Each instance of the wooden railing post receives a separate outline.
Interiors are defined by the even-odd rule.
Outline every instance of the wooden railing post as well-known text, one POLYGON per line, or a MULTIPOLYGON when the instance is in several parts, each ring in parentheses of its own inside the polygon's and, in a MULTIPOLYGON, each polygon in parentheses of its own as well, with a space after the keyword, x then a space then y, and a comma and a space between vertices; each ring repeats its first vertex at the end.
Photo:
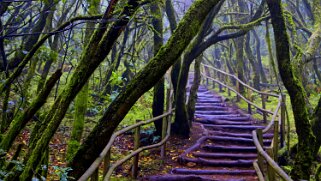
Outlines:
POLYGON ((275 162, 278 162, 278 151, 279 135, 279 121, 274 121, 274 131, 273 146, 273 156, 275 156, 271 158, 273 158, 275 162))
MULTIPOLYGON (((251 90, 250 89, 246 89, 248 90, 248 99, 251 103, 252 101, 252 97, 251 90)), ((252 114, 252 110, 251 105, 252 104, 248 103, 248 113, 251 114, 252 114)))
MULTIPOLYGON (((219 72, 217 72, 217 74, 218 80, 222 82, 222 80, 223 82, 222 77, 224 75, 219 72)), ((223 92, 223 86, 221 84, 217 84, 219 85, 219 92, 223 92)))
MULTIPOLYGON (((166 137, 166 133, 168 126, 168 119, 170 119, 170 116, 166 116, 166 117, 162 119, 162 140, 166 137)), ((171 102, 172 104, 171 97, 171 89, 169 88, 167 89, 166 102, 166 111, 169 111, 171 108, 171 102)), ((166 144, 165 142, 163 146, 161 146, 161 159, 164 160, 166 155, 166 144)))
MULTIPOLYGON (((230 79, 228 75, 225 75, 225 79, 226 85, 230 86, 230 79)), ((227 93, 228 91, 228 96, 231 96, 231 92, 229 88, 227 87, 226 86, 227 93)))
MULTIPOLYGON (((273 167, 268 164, 267 165, 267 170, 268 176, 268 180, 274 181, 275 179, 275 172, 273 168, 273 167)), ((270 148, 269 147, 266 151, 271 158, 273 158, 273 150, 270 148)))
POLYGON ((106 155, 104 159, 103 174, 103 176, 105 176, 110 166, 111 153, 110 150, 109 150, 106 155))
MULTIPOLYGON (((266 109, 266 96, 263 94, 261 94, 262 104, 262 108, 265 109, 266 109)), ((266 112, 262 110, 264 123, 268 122, 267 121, 267 113, 266 112)))
MULTIPOLYGON (((215 81, 213 79, 212 84, 212 88, 215 89, 215 81)), ((213 74, 212 78, 215 79, 215 70, 213 68, 213 74)))
POLYGON ((99 168, 98 167, 95 171, 95 173, 94 171, 90 178, 91 181, 98 181, 99 179, 99 174, 98 176, 99 172, 99 168))
MULTIPOLYGON (((132 172, 132 176, 135 180, 137 178, 138 174, 138 166, 139 158, 139 154, 136 154, 134 157, 133 161, 132 172)), ((136 129, 135 127, 134 143, 134 150, 137 150, 139 148, 140 144, 140 127, 139 125, 136 129)), ((135 121, 137 122, 137 123, 141 121, 139 120, 135 121)))
MULTIPOLYGON (((263 134, 262 129, 258 129, 256 130, 257 134, 258 140, 261 146, 263 147, 263 134)), ((263 170, 264 164, 264 160, 262 156, 258 153, 258 164, 261 170, 263 170)))
MULTIPOLYGON (((285 143, 285 121, 286 117, 285 119, 286 109, 286 95, 282 93, 281 97, 282 96, 281 112, 281 125, 280 130, 281 134, 280 141, 280 147, 283 148, 285 143)), ((288 132, 287 134, 289 134, 288 132)))
MULTIPOLYGON (((236 79, 236 90, 239 94, 240 92, 240 84, 236 79)), ((237 93, 236 97, 237 95, 237 101, 239 102, 240 101, 240 97, 237 93)))

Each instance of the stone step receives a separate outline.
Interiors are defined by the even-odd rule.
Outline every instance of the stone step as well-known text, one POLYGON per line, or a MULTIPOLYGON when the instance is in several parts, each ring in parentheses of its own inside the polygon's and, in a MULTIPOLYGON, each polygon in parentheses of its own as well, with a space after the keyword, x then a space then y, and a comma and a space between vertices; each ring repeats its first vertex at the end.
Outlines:
MULTIPOLYGON (((204 118, 209 120, 216 119, 227 119, 227 120, 233 117, 235 118, 236 117, 241 117, 241 115, 240 114, 236 114, 222 115, 217 115, 201 114, 195 113, 195 116, 199 118, 204 118)), ((246 118, 248 118, 247 116, 246 118)))
POLYGON ((199 99, 198 98, 197 103, 222 103, 222 100, 220 99, 199 99))
POLYGON ((242 146, 228 145, 224 146, 220 145, 212 145, 208 144, 203 146, 202 145, 202 149, 209 151, 216 152, 225 152, 229 153, 233 152, 233 153, 237 152, 242 153, 256 153, 257 151, 255 146, 242 146))
POLYGON ((205 124, 221 125, 252 125, 252 122, 250 121, 244 121, 240 122, 239 120, 239 122, 235 121, 223 120, 195 120, 198 122, 205 124))
MULTIPOLYGON (((221 131, 209 131, 209 134, 212 135, 219 135, 224 136, 239 137, 248 138, 252 138, 252 134, 250 133, 234 133, 223 131, 225 132, 221 131)), ((268 139, 272 139, 274 135, 271 133, 265 133, 263 136, 263 138, 268 139)))
POLYGON ((230 159, 255 159, 257 158, 257 154, 251 153, 239 153, 241 154, 235 153, 220 153, 202 152, 193 152, 193 156, 195 157, 208 158, 217 159, 225 159, 223 158, 230 159))
POLYGON ((211 107, 215 106, 226 107, 226 104, 224 103, 196 103, 196 106, 206 106, 211 107))
POLYGON ((187 169, 183 168, 174 168, 172 171, 172 173, 177 174, 185 174, 202 175, 227 175, 225 174, 232 175, 252 175, 257 174, 254 172, 256 171, 251 169, 245 170, 225 170, 219 170, 215 169, 207 170, 202 169, 202 170, 187 169))
MULTIPOLYGON (((238 137, 222 136, 210 136, 207 138, 215 143, 234 143, 236 145, 253 145, 254 147, 254 143, 252 138, 242 138, 238 137)), ((264 139, 263 142, 263 144, 267 146, 271 144, 271 140, 264 139)))
POLYGON ((210 116, 205 116, 207 117, 203 116, 203 117, 201 116, 198 117, 197 115, 196 118, 197 116, 200 120, 211 120, 209 121, 223 120, 234 121, 241 122, 246 121, 250 121, 249 118, 250 120, 249 116, 234 116, 234 117, 223 115, 221 117, 217 117, 209 115, 210 116))
POLYGON ((256 129, 262 129, 266 128, 264 126, 250 125, 216 125, 208 124, 204 124, 205 128, 209 128, 213 130, 222 130, 220 129, 228 130, 245 131, 252 131, 256 129))
POLYGON ((232 114, 236 114, 236 112, 230 111, 224 111, 220 110, 214 111, 210 110, 202 111, 197 110, 196 112, 195 110, 195 114, 204 115, 202 114, 209 115, 225 115, 232 114))

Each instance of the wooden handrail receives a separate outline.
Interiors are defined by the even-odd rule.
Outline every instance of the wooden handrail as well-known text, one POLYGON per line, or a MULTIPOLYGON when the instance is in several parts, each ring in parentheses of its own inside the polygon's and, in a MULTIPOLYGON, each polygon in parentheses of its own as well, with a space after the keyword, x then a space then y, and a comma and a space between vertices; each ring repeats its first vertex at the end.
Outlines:
MULTIPOLYGON (((105 157, 110 149, 117 136, 118 136, 125 133, 126 132, 140 126, 148 124, 173 114, 173 111, 176 109, 169 109, 171 110, 164 114, 153 118, 149 120, 143 121, 127 127, 114 133, 111 137, 107 145, 96 159, 86 171, 79 179, 78 181, 86 181, 92 175, 102 162, 105 157)), ((149 148, 145 148, 144 150, 148 149, 149 148)), ((170 129, 170 124, 168 126, 170 129)), ((160 142, 163 142, 164 138, 163 140, 160 142)), ((140 152, 143 151, 142 149, 140 152)), ((168 139, 167 137, 166 141, 168 139)), ((135 156, 137 154, 136 152, 135 156)))
POLYGON ((277 116, 278 116, 278 113, 281 107, 282 101, 282 95, 279 95, 278 103, 277 107, 274 112, 272 116, 272 118, 270 122, 265 128, 262 132, 265 133, 271 129, 277 116))
POLYGON ((206 65, 202 63, 203 66, 211 69, 221 73, 228 76, 233 77, 235 79, 244 86, 251 90, 260 94, 266 95, 268 96, 279 97, 279 95, 270 93, 262 92, 248 85, 241 80, 236 76, 232 74, 225 72, 216 68, 212 66, 206 65))
POLYGON ((109 179, 112 174, 113 170, 122 164, 127 161, 132 157, 145 150, 146 150, 162 146, 168 139, 170 136, 170 130, 171 124, 168 124, 166 136, 162 141, 156 144, 146 146, 142 147, 141 147, 117 162, 112 165, 105 176, 104 181, 109 181, 109 179))
POLYGON ((249 104, 250 104, 258 109, 267 113, 273 115, 273 112, 270 111, 262 108, 254 103, 250 101, 237 91, 233 88, 221 82, 220 81, 206 75, 207 74, 202 73, 200 74, 207 78, 213 81, 214 81, 219 84, 229 89, 235 93, 239 96, 246 102, 249 104))
POLYGON ((255 129, 252 133, 253 140, 259 154, 264 157, 264 158, 267 162, 277 173, 281 178, 287 181, 292 181, 292 179, 284 172, 282 168, 280 168, 278 164, 264 151, 258 140, 257 134, 255 129))
MULTIPOLYGON (((275 130, 278 131, 278 122, 282 122, 281 118, 278 114, 284 100, 282 94, 277 95, 277 94, 266 93, 261 91, 259 91, 252 87, 246 84, 237 77, 236 76, 223 71, 208 65, 202 64, 203 66, 231 77, 235 79, 239 83, 245 87, 259 94, 269 96, 278 97, 278 104, 274 112, 269 111, 260 107, 251 101, 246 98, 241 94, 233 88, 225 84, 220 81, 209 76, 202 72, 201 74, 204 78, 209 79, 221 85, 234 92, 241 98, 250 105, 251 105, 262 111, 272 115, 270 123, 262 130, 259 131, 262 139, 262 135, 270 130, 274 127, 275 130), (278 116, 279 120, 275 121, 278 116)), ((253 130, 252 134, 253 140, 259 155, 263 157, 271 168, 283 179, 287 181, 292 181, 292 180, 273 159, 263 148, 263 143, 262 146, 259 140, 257 130, 253 130)), ((275 160, 277 158, 278 140, 278 133, 279 132, 275 133, 270 146, 265 149, 270 150, 275 160)), ((254 160, 253 165, 260 181, 265 181, 261 166, 258 162, 258 160, 254 160)), ((273 174, 272 177, 273 179, 273 174)))

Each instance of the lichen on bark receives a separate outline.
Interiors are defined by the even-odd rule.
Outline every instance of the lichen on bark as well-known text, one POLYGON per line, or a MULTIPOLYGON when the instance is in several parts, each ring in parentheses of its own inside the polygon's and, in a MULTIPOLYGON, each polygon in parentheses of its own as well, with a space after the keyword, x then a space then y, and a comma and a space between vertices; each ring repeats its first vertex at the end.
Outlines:
POLYGON ((70 174, 76 178, 77 178, 86 170, 106 145, 113 132, 124 117, 140 96, 150 89, 156 83, 157 83, 166 72, 175 62, 199 30, 201 24, 210 10, 220 1, 218 0, 196 0, 187 12, 174 33, 168 41, 158 52, 156 56, 150 60, 148 64, 138 73, 126 87, 109 106, 101 119, 100 119, 98 124, 90 134, 76 154, 73 161, 68 165, 75 169, 70 174), (106 139, 97 139, 102 137, 106 139), (144 81, 144 85, 140 83, 144 81))

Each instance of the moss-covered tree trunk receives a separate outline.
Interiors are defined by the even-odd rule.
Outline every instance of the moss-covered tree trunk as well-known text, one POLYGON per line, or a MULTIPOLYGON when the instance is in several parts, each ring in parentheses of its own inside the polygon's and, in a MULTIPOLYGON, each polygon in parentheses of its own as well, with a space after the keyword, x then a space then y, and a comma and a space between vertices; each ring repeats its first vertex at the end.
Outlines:
MULTIPOLYGON (((79 147, 83 132, 85 121, 85 117, 87 109, 88 100, 89 86, 88 82, 87 82, 78 94, 76 98, 75 99, 75 109, 74 118, 71 135, 70 139, 68 143, 67 156, 67 160, 70 160, 73 156, 79 147)), ((89 15, 98 14, 99 12, 100 1, 98 0, 91 0, 87 1, 89 5, 89 9, 88 13, 89 15)), ((85 48, 89 41, 94 29, 91 27, 95 27, 95 23, 89 21, 86 25, 86 30, 85 35, 84 46, 85 48)))
POLYGON ((92 36, 88 45, 82 54, 79 65, 78 65, 65 88, 58 96, 46 117, 44 123, 46 124, 40 129, 41 133, 36 139, 34 146, 29 152, 30 156, 23 172, 18 179, 23 180, 30 180, 34 170, 40 160, 41 154, 46 148, 61 122, 72 100, 85 84, 89 78, 107 55, 115 42, 137 9, 140 5, 140 0, 128 0, 127 4, 122 11, 117 20, 113 24, 108 31, 106 31, 108 23, 107 19, 110 18, 117 1, 111 0, 109 6, 106 10, 103 16, 103 21, 98 26, 92 36))
MULTIPOLYGON (((244 76, 244 49, 243 51, 244 45, 244 37, 240 37, 236 39, 235 40, 235 45, 236 55, 236 59, 237 65, 236 63, 237 76, 241 81, 246 82, 244 76)), ((238 91, 243 95, 245 95, 245 89, 243 85, 241 84, 239 84, 239 88, 238 91)), ((238 100, 239 102, 239 99, 238 100)))
POLYGON ((191 88, 189 97, 188 102, 187 109, 188 115, 190 119, 190 124, 191 126, 191 122, 194 121, 195 107, 197 99, 197 94, 198 88, 200 84, 201 80, 201 63, 203 59, 202 55, 195 60, 194 69, 194 76, 193 83, 191 88))
POLYGON ((245 52, 248 59, 252 67, 254 74, 253 80, 254 88, 258 90, 260 90, 260 74, 259 69, 257 65, 258 65, 255 60, 255 58, 252 52, 250 44, 250 35, 248 34, 246 38, 245 47, 245 52))
POLYGON ((188 115, 186 104, 186 88, 188 81, 189 70, 191 64, 194 60, 195 56, 195 52, 198 48, 199 44, 203 41, 203 39, 210 27, 213 19, 220 9, 222 4, 221 2, 214 8, 213 8, 200 28, 200 31, 186 49, 183 57, 178 80, 177 85, 175 100, 175 120, 173 124, 173 133, 180 136, 184 138, 188 138, 190 131, 190 124, 189 126, 190 119, 188 115))
MULTIPOLYGON (((154 41, 154 56, 155 56, 163 44, 163 28, 162 13, 159 2, 155 2, 151 4, 151 12, 153 17, 152 24, 154 28, 154 33, 153 37, 154 41)), ((153 98, 152 111, 153 117, 156 117, 163 114, 164 110, 164 101, 165 93, 164 82, 164 78, 162 78, 154 87, 154 94, 153 98)), ((154 122, 154 123, 156 130, 156 135, 157 135, 161 136, 162 132, 162 120, 158 120, 154 122)))
MULTIPOLYGON (((243 36, 239 37, 234 40, 235 44, 236 56, 236 60, 237 64, 236 65, 237 75, 238 79, 239 79, 244 82, 247 82, 245 77, 244 74, 245 69, 245 65, 244 48, 245 38, 246 37, 243 36)), ((238 0, 237 3, 239 7, 239 11, 242 13, 246 13, 248 8, 244 1, 242 0, 238 0)), ((238 92, 245 96, 245 89, 243 85, 241 84, 239 84, 238 92)), ((236 18, 239 21, 243 24, 246 23, 246 19, 245 18, 240 16, 241 15, 237 15, 236 18)), ((238 100, 236 101, 240 101, 240 97, 238 96, 237 95, 238 100)))
POLYGON ((67 160, 70 160, 79 147, 80 145, 80 140, 81 140, 85 122, 85 115, 87 110, 88 96, 89 87, 88 83, 86 83, 75 99, 75 109, 74 118, 70 140, 68 141, 67 154, 67 160))
POLYGON ((289 46, 289 42, 282 10, 281 0, 268 0, 267 3, 270 11, 274 33, 274 36, 276 44, 276 49, 278 65, 280 74, 284 84, 290 96, 293 111, 295 122, 296 130, 298 137, 298 152, 295 159, 295 163, 294 167, 291 172, 291 176, 292 176, 294 180, 305 179, 309 180, 310 174, 310 167, 314 159, 313 152, 315 145, 315 137, 312 132, 311 126, 309 120, 309 116, 308 111, 305 100, 305 91, 302 84, 296 76, 293 66, 290 60, 289 46))
POLYGON ((79 178, 95 159, 106 145, 114 131, 133 105, 139 98, 143 94, 154 86, 163 76, 166 72, 175 62, 198 32, 203 21, 212 8, 220 1, 218 0, 196 0, 192 5, 185 15, 174 33, 168 41, 159 51, 155 57, 151 59, 147 65, 140 71, 120 94, 116 98, 109 106, 101 119, 100 119, 98 124, 90 134, 76 154, 72 162, 67 165, 71 166, 74 170, 70 174, 76 178, 79 178))
POLYGON ((259 70, 261 79, 263 83, 267 83, 268 82, 266 76, 262 62, 261 51, 261 44, 260 39, 255 30, 252 31, 255 39, 256 45, 256 55, 258 63, 259 70))
POLYGON ((61 70, 57 70, 46 83, 44 89, 42 89, 35 99, 34 99, 25 111, 14 119, 9 128, 7 132, 4 134, 0 144, 0 148, 5 151, 9 150, 13 144, 13 142, 20 132, 28 122, 34 115, 42 106, 46 101, 50 93, 56 82, 60 77, 62 75, 61 70))
MULTIPOLYGON (((165 7, 166 15, 167 15, 170 26, 170 27, 172 34, 177 27, 176 17, 175 10, 172 3, 172 0, 166 0, 166 9, 165 7)), ((180 70, 181 62, 181 58, 179 57, 175 64, 173 66, 171 72, 171 81, 173 85, 174 95, 175 97, 176 95, 176 91, 179 74, 180 70)))

